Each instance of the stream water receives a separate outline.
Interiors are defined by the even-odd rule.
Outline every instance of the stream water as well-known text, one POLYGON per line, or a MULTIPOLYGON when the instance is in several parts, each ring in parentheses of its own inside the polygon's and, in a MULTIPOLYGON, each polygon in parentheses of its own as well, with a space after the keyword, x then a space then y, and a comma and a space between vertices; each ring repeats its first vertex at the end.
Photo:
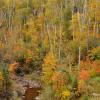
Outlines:
POLYGON ((38 97, 40 93, 41 88, 30 88, 28 87, 25 92, 25 96, 24 100, 40 100, 40 98, 38 97))

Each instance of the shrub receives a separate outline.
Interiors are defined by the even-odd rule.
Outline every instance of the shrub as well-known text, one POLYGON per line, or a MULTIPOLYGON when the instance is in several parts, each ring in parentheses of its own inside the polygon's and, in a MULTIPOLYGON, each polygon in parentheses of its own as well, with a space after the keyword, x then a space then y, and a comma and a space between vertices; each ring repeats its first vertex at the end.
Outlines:
POLYGON ((50 79, 52 76, 56 67, 56 59, 51 53, 50 51, 46 56, 44 60, 44 62, 42 66, 43 73, 42 80, 45 81, 43 82, 47 84, 50 83, 50 79))
POLYGON ((89 72, 86 70, 81 70, 79 76, 80 79, 87 80, 90 78, 89 72))
POLYGON ((100 60, 100 46, 99 46, 95 48, 90 51, 89 55, 88 55, 91 60, 100 60))

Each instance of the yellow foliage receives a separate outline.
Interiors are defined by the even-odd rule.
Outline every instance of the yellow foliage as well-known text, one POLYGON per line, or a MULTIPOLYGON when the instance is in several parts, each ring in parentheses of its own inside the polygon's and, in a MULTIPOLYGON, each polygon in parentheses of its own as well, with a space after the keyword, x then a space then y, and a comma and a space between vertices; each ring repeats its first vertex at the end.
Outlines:
POLYGON ((50 51, 46 56, 44 60, 44 64, 42 65, 43 75, 43 79, 45 82, 49 82, 51 77, 52 76, 56 66, 56 59, 55 58, 51 53, 50 51))
MULTIPOLYGON (((78 39, 80 38, 80 33, 81 35, 80 30, 80 23, 78 19, 78 17, 82 16, 79 14, 81 13, 77 13, 73 15, 72 18, 72 29, 75 37, 78 39)), ((83 33, 82 32, 82 34, 83 34, 83 33)))
POLYGON ((62 92, 62 98, 65 98, 70 96, 71 94, 72 93, 68 90, 66 90, 62 92))
POLYGON ((0 40, 0 48, 3 48, 4 46, 4 45, 0 40))
POLYGON ((79 91, 83 89, 85 84, 85 81, 81 79, 81 80, 78 81, 78 89, 79 91))

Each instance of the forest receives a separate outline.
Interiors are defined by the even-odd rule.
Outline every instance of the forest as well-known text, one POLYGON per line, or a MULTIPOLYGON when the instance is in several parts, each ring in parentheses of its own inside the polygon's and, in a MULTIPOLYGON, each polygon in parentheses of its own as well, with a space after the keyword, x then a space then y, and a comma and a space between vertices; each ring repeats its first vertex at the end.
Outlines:
POLYGON ((100 0, 0 0, 0 100, 100 100, 100 0))

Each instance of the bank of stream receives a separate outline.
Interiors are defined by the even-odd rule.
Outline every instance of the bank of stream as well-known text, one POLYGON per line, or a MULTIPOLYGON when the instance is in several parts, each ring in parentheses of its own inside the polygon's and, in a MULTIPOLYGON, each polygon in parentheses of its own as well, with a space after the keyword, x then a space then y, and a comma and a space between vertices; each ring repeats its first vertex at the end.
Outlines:
POLYGON ((13 79, 14 84, 13 82, 14 85, 13 98, 12 100, 14 99, 15 100, 16 98, 20 98, 17 100, 40 100, 40 99, 39 95, 42 88, 41 87, 41 82, 40 82, 36 80, 30 80, 20 77, 15 77, 17 78, 13 79))

